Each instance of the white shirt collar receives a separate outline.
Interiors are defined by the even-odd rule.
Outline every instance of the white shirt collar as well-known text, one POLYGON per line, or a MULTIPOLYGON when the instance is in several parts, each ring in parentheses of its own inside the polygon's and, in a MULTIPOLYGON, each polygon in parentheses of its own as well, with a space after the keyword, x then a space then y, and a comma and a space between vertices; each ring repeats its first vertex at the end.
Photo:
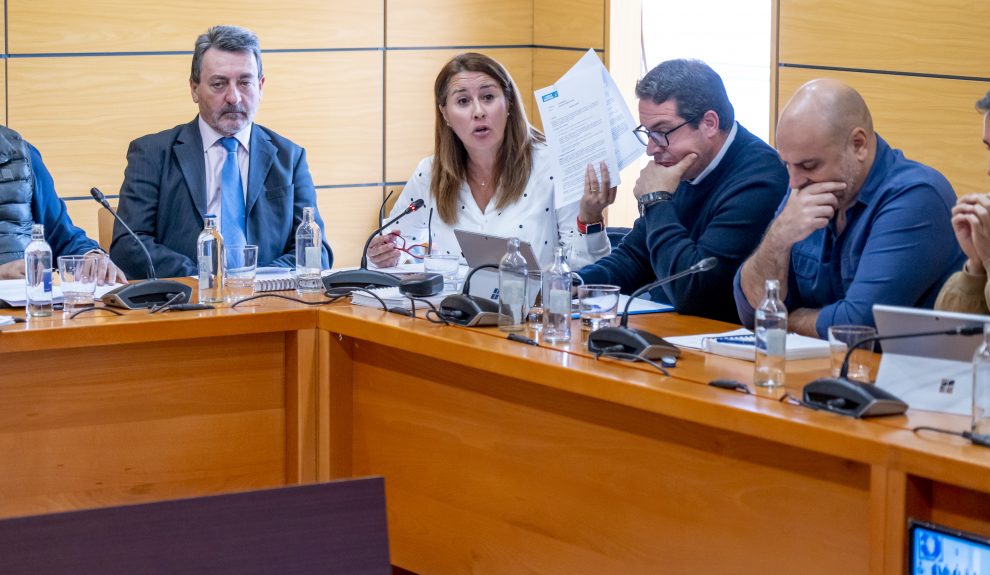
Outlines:
POLYGON ((702 180, 716 168, 733 142, 737 132, 737 122, 733 122, 733 125, 724 143, 716 156, 700 174, 692 180, 688 182, 694 186, 700 184, 702 180))
MULTIPOLYGON (((198 118, 198 123, 201 134, 204 152, 216 144, 218 140, 226 136, 221 134, 208 125, 200 115, 198 118)), ((251 122, 240 131, 233 135, 245 150, 249 151, 250 138, 253 122, 251 122)))

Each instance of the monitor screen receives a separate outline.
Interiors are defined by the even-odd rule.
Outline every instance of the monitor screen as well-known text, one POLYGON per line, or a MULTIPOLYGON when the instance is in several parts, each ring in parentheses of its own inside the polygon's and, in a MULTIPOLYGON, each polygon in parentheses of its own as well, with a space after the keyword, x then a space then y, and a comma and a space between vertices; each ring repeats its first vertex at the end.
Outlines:
POLYGON ((909 573, 913 575, 990 575, 990 540, 976 535, 911 519, 909 523, 909 573))

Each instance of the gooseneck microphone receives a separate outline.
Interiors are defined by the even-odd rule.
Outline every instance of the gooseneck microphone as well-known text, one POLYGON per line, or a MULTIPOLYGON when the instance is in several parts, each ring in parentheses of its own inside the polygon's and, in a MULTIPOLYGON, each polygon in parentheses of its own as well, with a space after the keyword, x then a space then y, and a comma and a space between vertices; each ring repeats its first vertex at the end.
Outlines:
POLYGON ((376 270, 368 270, 367 265, 367 252, 373 238, 383 230, 407 215, 424 207, 425 203, 422 199, 417 199, 398 215, 372 232, 364 245, 359 269, 338 271, 323 278, 325 290, 360 287, 364 288, 393 287, 399 285, 400 279, 394 275, 376 270))
POLYGON ((136 242, 143 252, 147 262, 147 271, 148 279, 156 281, 157 277, 152 258, 151 257, 143 242, 141 242, 133 231, 118 215, 106 199, 104 194, 97 188, 93 187, 90 191, 93 198, 112 214, 111 215, 123 226, 130 236, 134 237, 136 242))
POLYGON ((593 353, 605 354, 618 352, 624 355, 638 356, 647 359, 657 359, 667 356, 679 357, 680 349, 650 332, 628 327, 629 308, 634 299, 641 294, 689 275, 710 270, 716 266, 719 261, 714 257, 708 257, 682 271, 639 288, 630 295, 625 306, 622 318, 618 327, 606 327, 590 332, 588 340, 588 349, 593 353))
POLYGON ((815 379, 803 387, 803 405, 857 418, 872 417, 886 415, 897 415, 905 412, 908 407, 906 403, 890 393, 872 384, 866 384, 848 379, 848 372, 850 360, 854 351, 874 343, 888 340, 940 336, 970 336, 984 333, 982 325, 962 326, 947 330, 931 331, 869 337, 861 340, 849 347, 844 357, 839 377, 835 378, 830 377, 815 379))
POLYGON ((148 280, 141 280, 126 284, 107 293, 100 299, 108 306, 130 309, 139 309, 148 308, 169 303, 182 303, 191 301, 192 288, 177 281, 157 279, 152 259, 145 245, 110 205, 105 196, 98 188, 94 187, 90 191, 93 198, 99 203, 120 223, 141 249, 147 261, 147 268, 148 280), (181 293, 181 298, 175 297, 181 293))

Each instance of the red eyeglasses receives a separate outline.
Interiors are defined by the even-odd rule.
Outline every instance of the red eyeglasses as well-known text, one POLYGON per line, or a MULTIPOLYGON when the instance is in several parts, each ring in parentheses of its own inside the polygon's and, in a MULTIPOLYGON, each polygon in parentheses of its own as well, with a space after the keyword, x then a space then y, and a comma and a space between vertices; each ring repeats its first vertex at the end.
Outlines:
POLYGON ((394 232, 389 235, 395 236, 395 248, 400 251, 405 253, 417 260, 422 260, 429 252, 429 244, 425 242, 424 243, 408 244, 406 239, 402 236, 394 232))

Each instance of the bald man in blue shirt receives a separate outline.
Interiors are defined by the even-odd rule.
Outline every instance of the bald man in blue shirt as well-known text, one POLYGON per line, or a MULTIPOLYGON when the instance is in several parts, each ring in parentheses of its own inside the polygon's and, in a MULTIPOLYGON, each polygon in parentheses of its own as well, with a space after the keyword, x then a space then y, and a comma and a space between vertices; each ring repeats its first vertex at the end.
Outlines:
POLYGON ((951 209, 957 199, 949 182, 936 170, 905 158, 874 132, 871 115, 862 96, 850 87, 836 80, 814 80, 801 87, 785 108, 778 123, 776 145, 788 171, 790 189, 757 250, 740 268, 734 280, 734 294, 739 315, 745 325, 753 325, 754 310, 763 298, 765 279, 779 279, 782 297, 790 311, 789 329, 798 333, 825 338, 829 326, 841 324, 874 325, 872 306, 877 303, 931 308, 942 285, 965 259, 954 239, 951 223, 951 209))

